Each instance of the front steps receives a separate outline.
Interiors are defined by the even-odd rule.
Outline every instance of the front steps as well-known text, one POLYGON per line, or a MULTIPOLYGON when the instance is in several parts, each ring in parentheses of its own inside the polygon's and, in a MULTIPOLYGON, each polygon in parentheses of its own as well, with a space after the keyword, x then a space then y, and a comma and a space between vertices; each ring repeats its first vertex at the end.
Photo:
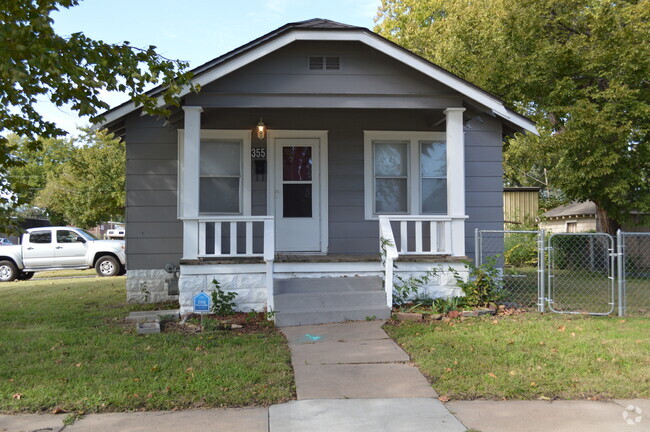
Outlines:
POLYGON ((324 278, 302 278, 276 279, 274 283, 275 325, 281 327, 372 319, 386 319, 390 317, 390 310, 386 303, 386 296, 382 286, 382 279, 378 277, 336 277, 324 278))

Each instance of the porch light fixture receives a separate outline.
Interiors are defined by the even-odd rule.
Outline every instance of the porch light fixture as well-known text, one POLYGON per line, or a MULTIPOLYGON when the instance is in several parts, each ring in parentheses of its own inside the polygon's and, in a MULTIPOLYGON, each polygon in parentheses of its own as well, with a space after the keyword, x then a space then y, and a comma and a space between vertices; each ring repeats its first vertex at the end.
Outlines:
POLYGON ((262 120, 262 118, 260 118, 260 120, 258 124, 257 125, 257 136, 259 140, 263 140, 265 136, 266 129, 265 125, 262 120))

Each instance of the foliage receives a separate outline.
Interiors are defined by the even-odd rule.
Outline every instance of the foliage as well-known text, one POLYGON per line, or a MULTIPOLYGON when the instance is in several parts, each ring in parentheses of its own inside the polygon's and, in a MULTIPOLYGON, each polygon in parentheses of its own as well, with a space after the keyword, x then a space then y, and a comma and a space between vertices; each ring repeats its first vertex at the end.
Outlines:
POLYGON ((394 305, 399 306, 405 303, 408 299, 418 296, 420 289, 427 286, 433 279, 439 277, 440 269, 436 268, 432 268, 424 273, 422 276, 413 275, 405 279, 402 276, 396 275, 398 282, 394 283, 393 300, 394 305))
POLYGON ((469 270, 469 275, 466 281, 454 268, 450 267, 449 270, 453 275, 456 280, 458 285, 465 295, 465 301, 468 307, 485 307, 492 303, 497 302, 500 298, 502 287, 502 279, 499 269, 495 267, 495 261, 494 257, 489 257, 485 262, 476 267, 472 262, 466 262, 465 267, 469 270))
POLYGON ((80 139, 82 146, 74 150, 74 158, 64 162, 55 170, 47 172, 47 182, 43 190, 38 193, 35 199, 35 204, 62 215, 68 223, 84 228, 89 228, 108 220, 122 220, 124 216, 125 198, 125 177, 126 161, 124 142, 103 131, 88 132, 80 139))
POLYGON ((383 0, 377 19, 376 31, 463 78, 492 92, 521 113, 537 121, 540 136, 517 134, 505 144, 505 174, 507 184, 543 186, 550 196, 556 196, 558 190, 569 200, 592 200, 599 208, 604 231, 614 232, 615 226, 608 217, 620 223, 630 219, 630 209, 650 213, 650 152, 649 137, 650 113, 648 75, 650 68, 650 2, 646 0, 482 0, 469 2, 462 0, 383 0))
MULTIPOLYGON (((538 235, 533 233, 506 233, 504 239, 504 257, 505 265, 517 267, 536 266, 538 259, 538 235)), ((527 230, 528 226, 523 226, 520 230, 527 230)), ((534 229, 537 230, 536 226, 534 229)))
MULTIPOLYGON (((7 140, 6 135, 12 133, 26 138, 32 151, 41 148, 41 140, 66 135, 65 131, 43 118, 34 105, 38 100, 47 99, 58 107, 66 105, 81 116, 89 116, 94 123, 102 120, 101 111, 110 108, 102 99, 102 92, 126 92, 145 112, 155 115, 167 115, 171 111, 166 107, 179 105, 179 94, 184 88, 199 89, 190 83, 191 76, 185 62, 167 59, 156 53, 154 46, 142 49, 131 46, 129 42, 111 43, 89 38, 80 32, 64 36, 55 33, 51 16, 53 12, 78 5, 79 0, 14 0, 4 3, 0 11, 0 118, 0 166, 6 169, 23 163, 15 154, 17 146, 7 140), (145 95, 144 90, 152 85, 160 85, 160 90, 145 95)), ((7 209, 9 186, 0 171, 0 210, 7 209)), ((0 224, 7 221, 7 211, 0 214, 0 224)), ((24 197, 18 196, 19 204, 24 197)))
MULTIPOLYGON (((9 187, 14 194, 8 198, 13 204, 23 203, 22 207, 15 208, 13 215, 28 217, 35 212, 33 206, 36 195, 45 188, 48 176, 56 179, 61 175, 63 165, 71 161, 75 155, 74 139, 58 139, 50 138, 41 140, 41 147, 35 149, 28 139, 19 137, 14 134, 7 136, 8 145, 14 149, 13 156, 20 164, 11 166, 7 169, 5 178, 9 187)), ((51 210, 45 211, 45 215, 55 226, 64 224, 64 216, 51 210)))
POLYGON ((233 315, 235 312, 236 303, 233 301, 238 294, 235 292, 226 292, 222 290, 219 282, 215 279, 213 279, 214 290, 213 290, 211 295, 212 299, 211 312, 219 316, 224 316, 233 315))
POLYGON ((451 296, 447 298, 438 298, 434 299, 432 306, 432 310, 436 313, 445 314, 451 311, 462 309, 467 306, 467 301, 466 297, 451 296))

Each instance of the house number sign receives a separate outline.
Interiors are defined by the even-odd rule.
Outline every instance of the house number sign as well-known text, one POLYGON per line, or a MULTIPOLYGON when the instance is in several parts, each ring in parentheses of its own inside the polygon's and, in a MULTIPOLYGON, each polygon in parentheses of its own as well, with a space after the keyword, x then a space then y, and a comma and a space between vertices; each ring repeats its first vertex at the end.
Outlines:
POLYGON ((254 159, 265 159, 266 157, 266 149, 264 148, 252 148, 251 151, 251 158, 254 159))

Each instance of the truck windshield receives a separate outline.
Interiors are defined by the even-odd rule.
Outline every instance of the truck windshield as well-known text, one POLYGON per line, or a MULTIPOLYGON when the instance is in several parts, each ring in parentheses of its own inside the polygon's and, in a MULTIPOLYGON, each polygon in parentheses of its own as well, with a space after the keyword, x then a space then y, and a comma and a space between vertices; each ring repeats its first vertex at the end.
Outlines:
POLYGON ((96 236, 87 231, 82 229, 78 229, 79 232, 88 240, 99 240, 96 236))

